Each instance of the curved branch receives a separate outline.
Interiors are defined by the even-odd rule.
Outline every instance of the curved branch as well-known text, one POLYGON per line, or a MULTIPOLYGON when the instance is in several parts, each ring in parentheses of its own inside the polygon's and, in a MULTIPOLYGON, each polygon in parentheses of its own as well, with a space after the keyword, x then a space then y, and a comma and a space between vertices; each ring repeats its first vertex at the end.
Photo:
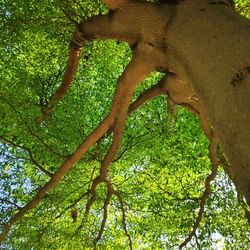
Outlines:
POLYGON ((126 216, 126 214, 123 200, 119 192, 116 191, 115 194, 117 197, 119 201, 121 207, 122 213, 122 222, 125 234, 127 237, 129 241, 129 246, 130 250, 132 250, 133 249, 132 244, 132 240, 130 235, 127 229, 126 216))
POLYGON ((205 208, 205 205, 208 198, 211 192, 211 181, 215 179, 217 173, 218 167, 218 162, 216 150, 217 150, 218 142, 218 138, 216 134, 214 133, 212 137, 212 139, 210 143, 209 150, 210 159, 212 163, 212 170, 210 174, 206 179, 205 184, 205 190, 201 198, 200 205, 200 209, 192 230, 184 242, 179 245, 179 249, 181 249, 187 245, 191 240, 193 236, 195 236, 196 231, 199 226, 202 219, 205 208))
POLYGON ((141 94, 138 97, 129 107, 128 113, 130 114, 132 113, 143 105, 148 101, 162 94, 165 94, 165 91, 163 87, 163 83, 164 82, 160 81, 155 85, 146 90, 141 94))
POLYGON ((104 179, 106 178, 109 166, 114 159, 120 147, 122 140, 125 123, 128 113, 129 105, 133 94, 138 84, 139 84, 154 70, 155 66, 154 62, 146 64, 145 65, 145 61, 147 61, 149 54, 147 45, 138 45, 134 50, 132 59, 128 65, 119 79, 116 91, 111 110, 111 113, 114 113, 113 139, 112 143, 102 163, 101 168, 101 175, 104 179))
POLYGON ((94 249, 96 249, 96 246, 97 244, 100 240, 103 234, 107 220, 108 214, 108 208, 107 210, 109 203, 110 205, 110 201, 112 196, 112 192, 109 192, 107 195, 106 199, 104 203, 103 210, 103 217, 100 229, 97 237, 94 242, 94 249))
POLYGON ((151 54, 146 50, 144 52, 144 47, 140 48, 140 45, 135 51, 132 59, 120 79, 119 79, 117 88, 113 103, 109 114, 100 124, 85 140, 76 150, 58 169, 47 183, 41 188, 33 199, 23 207, 12 217, 8 221, 0 235, 0 241, 6 238, 11 226, 37 205, 44 197, 46 193, 56 186, 67 172, 72 168, 75 163, 79 161, 88 150, 95 143, 105 134, 112 125, 116 126, 114 131, 117 131, 110 149, 107 154, 101 168, 101 177, 105 176, 109 166, 116 154, 118 147, 115 147, 121 142, 123 127, 120 131, 120 126, 124 127, 124 124, 127 116, 128 108, 134 90, 139 83, 146 78, 147 75, 155 69, 155 64, 146 64, 144 63, 151 54), (117 134, 121 134, 118 137, 117 134))
POLYGON ((46 117, 50 116, 50 114, 54 111, 54 107, 63 97, 66 94, 72 83, 78 66, 81 52, 83 47, 83 43, 85 39, 80 31, 74 31, 73 36, 70 44, 70 48, 67 65, 63 78, 62 82, 58 89, 56 91, 45 110, 43 111, 43 115, 37 119, 38 124, 39 123, 43 122, 46 117))

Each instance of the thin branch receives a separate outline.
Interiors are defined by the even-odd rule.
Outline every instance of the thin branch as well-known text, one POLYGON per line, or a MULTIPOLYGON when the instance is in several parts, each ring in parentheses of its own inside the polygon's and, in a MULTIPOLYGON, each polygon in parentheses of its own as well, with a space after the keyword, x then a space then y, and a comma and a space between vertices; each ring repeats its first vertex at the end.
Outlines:
POLYGON ((196 233, 195 232, 195 236, 194 234, 195 238, 196 244, 198 248, 198 250, 201 250, 202 249, 200 245, 199 240, 196 233))
POLYGON ((200 205, 200 209, 198 213, 197 217, 192 230, 188 236, 184 241, 184 242, 179 245, 179 249, 183 249, 191 240, 193 236, 195 236, 196 231, 199 226, 202 219, 205 208, 205 205, 208 198, 211 192, 211 181, 215 179, 217 173, 218 165, 217 152, 216 152, 218 144, 218 138, 216 134, 214 133, 212 137, 212 139, 210 143, 209 150, 210 159, 212 163, 212 169, 211 173, 207 178, 205 182, 205 190, 201 198, 200 205))
POLYGON ((29 154, 30 159, 33 163, 40 171, 44 173, 50 177, 52 177, 53 174, 41 166, 35 159, 30 149, 24 146, 19 145, 7 139, 0 135, 0 139, 11 145, 15 147, 18 147, 25 151, 29 154))
POLYGON ((53 147, 51 147, 43 141, 43 139, 33 132, 32 128, 30 126, 25 120, 20 112, 21 111, 18 111, 15 107, 15 106, 2 96, 0 96, 0 100, 1 99, 9 105, 15 112, 19 117, 21 120, 26 126, 29 132, 33 137, 37 138, 39 142, 41 142, 42 145, 51 152, 55 155, 60 157, 60 158, 64 159, 67 157, 56 152, 51 148, 53 147))
POLYGON ((97 194, 96 189, 99 184, 104 182, 104 181, 99 174, 92 182, 92 185, 87 194, 91 194, 91 196, 89 200, 87 201, 85 209, 84 217, 80 225, 77 229, 76 231, 78 231, 82 229, 85 224, 86 220, 87 221, 90 210, 95 201, 98 199, 98 195, 97 194))
POLYGON ((132 244, 132 240, 130 235, 127 229, 126 216, 125 208, 123 200, 119 192, 115 192, 115 194, 117 197, 119 201, 121 207, 122 213, 122 222, 125 234, 127 236, 129 243, 130 250, 132 250, 133 249, 132 244))
POLYGON ((15 203, 10 201, 3 198, 0 198, 0 201, 4 203, 7 203, 13 205, 18 209, 21 209, 21 206, 20 206, 15 203))
POLYGON ((106 199, 104 203, 103 210, 103 217, 100 229, 97 237, 94 241, 94 249, 96 249, 96 246, 97 244, 100 240, 103 234, 107 220, 108 214, 108 210, 107 208, 110 203, 111 198, 112 196, 112 192, 108 192, 106 199))
POLYGON ((145 171, 141 172, 141 173, 147 176, 157 185, 158 189, 159 189, 164 192, 162 193, 165 194, 166 194, 171 197, 175 199, 175 200, 182 201, 188 201, 186 200, 194 201, 198 201, 198 198, 196 197, 187 197, 181 198, 168 191, 163 188, 157 183, 157 179, 155 178, 145 171))

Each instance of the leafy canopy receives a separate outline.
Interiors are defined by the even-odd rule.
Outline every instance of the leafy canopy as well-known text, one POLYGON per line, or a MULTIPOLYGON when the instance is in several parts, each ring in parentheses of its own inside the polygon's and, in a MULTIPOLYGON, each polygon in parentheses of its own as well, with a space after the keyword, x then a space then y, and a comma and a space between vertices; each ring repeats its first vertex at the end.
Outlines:
MULTIPOLYGON (((72 154, 85 137, 94 129, 107 114, 110 108, 117 80, 130 59, 131 53, 129 45, 115 41, 95 41, 87 44, 82 55, 74 83, 66 96, 60 101, 51 117, 38 126, 36 121, 61 82, 67 59, 68 44, 76 22, 107 11, 100 1, 77 1, 41 0, 17 1, 1 0, 0 11, 1 26, 0 39, 0 163, 0 222, 2 226, 20 207, 24 206, 49 179, 48 173, 53 173, 68 156, 72 154)), ((208 141, 201 130, 197 117, 180 107, 174 116, 167 113, 166 97, 160 96, 145 105, 130 116, 127 122, 122 146, 110 170, 113 183, 122 196, 124 209, 117 197, 113 197, 108 208, 107 224, 99 245, 103 249, 127 249, 129 242, 124 228, 124 210, 126 214, 126 224, 135 249, 171 249, 180 244, 188 234, 196 219, 200 200, 203 193, 205 180, 210 172, 210 162, 208 156, 208 141)), ((85 211, 91 181, 98 175, 100 164, 111 141, 109 134, 101 143, 94 146, 53 191, 49 192, 39 205, 13 227, 9 236, 1 245, 7 249, 90 249, 98 234, 103 217, 103 206, 106 198, 107 186, 99 185, 97 192, 99 197, 91 208, 87 217, 85 211), (71 210, 78 211, 77 223, 72 223, 71 210)), ((249 226, 244 216, 246 208, 243 199, 237 192, 231 181, 220 168, 216 178, 212 183, 212 193, 207 202, 205 213, 194 239, 190 242, 189 249, 214 249, 222 243, 226 249, 249 249, 249 226)), ((161 78, 161 74, 155 72, 136 91, 134 98, 161 78)), ((248 1, 237 1, 237 8, 249 16, 247 7, 248 1)))

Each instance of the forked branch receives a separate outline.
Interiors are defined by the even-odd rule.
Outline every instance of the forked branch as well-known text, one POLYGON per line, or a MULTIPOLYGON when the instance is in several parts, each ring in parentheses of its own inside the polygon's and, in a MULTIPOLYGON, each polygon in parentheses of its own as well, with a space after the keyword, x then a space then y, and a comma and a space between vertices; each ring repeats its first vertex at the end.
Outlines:
POLYGON ((143 92, 129 107, 128 114, 132 113, 143 105, 148 101, 155 98, 156 97, 162 94, 165 94, 165 90, 163 86, 163 82, 161 81, 159 81, 159 82, 143 92))
POLYGON ((117 88, 113 103, 109 114, 100 124, 84 141, 76 150, 58 169, 47 183, 42 187, 40 189, 33 199, 29 202, 10 218, 0 235, 0 241, 2 241, 7 235, 12 225, 16 222, 32 209, 43 199, 47 192, 56 186, 67 172, 72 168, 75 163, 79 161, 88 150, 95 143, 106 133, 108 129, 114 126, 114 139, 110 149, 109 150, 101 167, 101 176, 105 178, 109 166, 116 154, 120 145, 124 126, 128 111, 129 104, 134 90, 139 83, 146 78, 149 73, 154 70, 155 66, 154 64, 146 64, 148 53, 145 53, 144 48, 139 47, 134 52, 133 57, 120 79, 119 79, 117 88))
MULTIPOLYGON (((81 159, 87 150, 97 141, 104 136, 108 129, 112 128, 114 120, 111 116, 107 116, 100 124, 84 141, 76 150, 58 169, 52 177, 50 181, 42 187, 34 198, 25 206, 19 209, 21 210, 13 216, 4 227, 2 232, 0 235, 0 241, 4 240, 8 233, 12 225, 15 223, 38 204, 48 191, 55 187, 59 183, 62 178, 73 166, 77 161, 81 159)), ((129 114, 130 114, 140 107, 139 103, 144 104, 156 96, 152 93, 156 92, 152 86, 152 90, 148 89, 137 98, 130 106, 129 110, 129 114)))

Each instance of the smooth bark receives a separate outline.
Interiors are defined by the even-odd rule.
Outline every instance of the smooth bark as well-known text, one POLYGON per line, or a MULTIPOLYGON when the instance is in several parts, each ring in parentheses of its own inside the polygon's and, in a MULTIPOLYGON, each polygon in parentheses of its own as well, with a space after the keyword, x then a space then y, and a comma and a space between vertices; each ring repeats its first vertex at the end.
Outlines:
MULTIPOLYGON (((25 214, 36 206, 50 189, 56 186, 63 177, 83 156, 92 145, 101 138, 111 127, 113 131, 113 142, 101 166, 101 177, 106 178, 106 174, 121 142, 123 129, 127 115, 147 99, 160 94, 162 90, 157 87, 146 94, 141 96, 137 103, 129 109, 131 97, 136 87, 151 71, 162 70, 175 76, 175 83, 170 87, 171 82, 169 77, 165 90, 176 104, 190 105, 197 113, 202 113, 203 117, 208 117, 218 136, 231 166, 227 170, 250 205, 250 73, 250 22, 237 14, 231 7, 228 1, 187 0, 180 1, 178 5, 155 4, 143 2, 123 1, 117 6, 113 0, 107 1, 108 7, 116 10, 105 16, 98 16, 90 20, 79 24, 78 29, 84 39, 115 39, 127 42, 133 47, 135 47, 131 63, 125 70, 119 81, 111 110, 109 114, 101 123, 84 141, 76 150, 58 169, 47 184, 42 187, 33 199, 10 219, 0 236, 0 241, 6 237, 12 225, 25 214)), ((73 79, 79 56, 77 49, 73 57, 69 59, 68 72, 74 73, 66 73, 66 83, 59 95, 55 94, 55 100, 59 99, 67 90, 73 79)))

